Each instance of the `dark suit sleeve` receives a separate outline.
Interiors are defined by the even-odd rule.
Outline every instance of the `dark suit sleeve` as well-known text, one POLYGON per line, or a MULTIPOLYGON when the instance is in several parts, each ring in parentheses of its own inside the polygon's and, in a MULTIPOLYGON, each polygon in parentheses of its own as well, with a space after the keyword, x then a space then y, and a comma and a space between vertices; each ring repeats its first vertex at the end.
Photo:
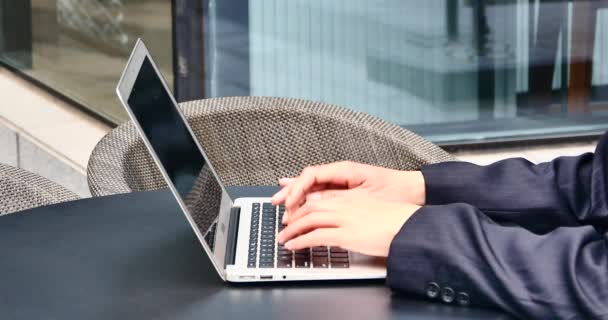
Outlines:
POLYGON ((454 290, 451 303, 498 307, 522 318, 537 319, 608 319, 608 245, 604 235, 592 226, 560 227, 546 233, 538 234, 524 228, 499 224, 471 205, 465 203, 423 207, 408 220, 392 242, 389 254, 387 284, 392 288, 423 296, 434 296, 433 286, 437 284, 442 290, 434 300, 450 300, 450 290, 454 290))
POLYGON ((480 166, 463 162, 449 162, 430 165, 422 168, 426 186, 426 203, 432 205, 437 205, 453 203, 468 203, 478 208, 492 218, 499 221, 504 220, 511 221, 526 227, 530 225, 552 224, 552 227, 602 223, 608 218, 606 168, 608 141, 606 133, 600 141, 594 154, 589 153, 576 157, 561 157, 549 162, 535 165, 523 159, 518 158, 503 160, 487 166, 480 166))

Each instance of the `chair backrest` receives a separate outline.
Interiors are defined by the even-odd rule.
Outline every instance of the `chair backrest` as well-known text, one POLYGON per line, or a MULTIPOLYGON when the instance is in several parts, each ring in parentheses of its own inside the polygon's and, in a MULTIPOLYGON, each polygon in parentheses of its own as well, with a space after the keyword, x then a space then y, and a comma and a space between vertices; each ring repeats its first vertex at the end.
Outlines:
POLYGON ((53 182, 35 174, 8 165, 0 164, 0 215, 11 213, 28 209, 67 201, 75 200, 79 198, 76 194, 53 182))
MULTIPOLYGON (((200 100, 180 104, 181 108, 216 169, 226 185, 275 185, 279 177, 294 176, 307 166, 347 160, 404 170, 415 170, 426 164, 454 160, 452 156, 423 138, 405 129, 370 115, 323 103, 287 98, 253 97, 231 97, 200 100)), ((100 141, 94 150, 88 165, 88 179, 92 195, 98 195, 158 189, 167 186, 130 121, 114 129, 100 141)))

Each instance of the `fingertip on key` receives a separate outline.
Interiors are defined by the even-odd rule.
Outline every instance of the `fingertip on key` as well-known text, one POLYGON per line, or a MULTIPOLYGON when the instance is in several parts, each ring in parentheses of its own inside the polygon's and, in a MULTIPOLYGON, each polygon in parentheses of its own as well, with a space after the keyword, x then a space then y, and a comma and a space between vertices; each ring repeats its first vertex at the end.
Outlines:
POLYGON ((283 186, 288 184, 294 179, 292 178, 282 178, 278 180, 279 184, 283 186))
POLYGON ((272 199, 273 202, 278 202, 282 200, 283 197, 284 199, 284 189, 283 189, 274 194, 271 199, 272 199))
POLYGON ((292 241, 289 241, 285 243, 284 246, 285 248, 289 250, 293 250, 292 245, 292 241))

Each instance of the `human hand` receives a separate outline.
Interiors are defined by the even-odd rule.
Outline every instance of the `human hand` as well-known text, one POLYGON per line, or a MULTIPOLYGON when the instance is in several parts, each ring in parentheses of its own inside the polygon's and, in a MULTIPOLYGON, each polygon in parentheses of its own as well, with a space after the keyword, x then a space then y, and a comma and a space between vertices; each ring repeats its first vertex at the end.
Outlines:
POLYGON ((372 256, 388 257, 390 244, 403 225, 420 207, 414 204, 390 202, 370 197, 363 197, 357 192, 350 191, 339 196, 308 201, 297 211, 302 217, 288 224, 278 235, 277 240, 289 250, 295 250, 317 246, 334 246, 372 256))
POLYGON ((287 223, 301 216, 293 216, 297 209, 309 199, 321 199, 338 196, 345 192, 357 191, 361 194, 382 200, 406 204, 424 205, 425 199, 425 185, 423 175, 418 171, 401 171, 352 162, 339 162, 330 164, 310 167, 305 168, 298 177, 280 179, 279 184, 284 187, 272 197, 272 202, 276 205, 285 203, 286 209, 283 222, 287 223))

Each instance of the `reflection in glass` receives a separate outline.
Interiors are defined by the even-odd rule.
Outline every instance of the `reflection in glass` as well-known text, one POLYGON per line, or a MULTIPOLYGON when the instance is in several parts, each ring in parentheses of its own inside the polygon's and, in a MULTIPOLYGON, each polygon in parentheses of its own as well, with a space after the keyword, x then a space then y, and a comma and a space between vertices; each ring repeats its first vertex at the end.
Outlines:
POLYGON ((451 143, 542 136, 568 136, 603 131, 608 121, 608 0, 553 1, 505 0, 334 0, 247 0, 148 0, 0 0, 2 12, 10 12, 0 23, 0 60, 21 70, 116 122, 127 119, 114 96, 113 89, 135 38, 143 37, 167 79, 172 83, 174 63, 177 94, 181 100, 205 97, 255 95, 305 98, 341 105, 378 116, 411 129, 436 142, 451 143), (176 39, 172 37, 172 23, 176 29, 176 39))
MULTIPOLYGON (((145 58, 128 100, 128 104, 166 173, 196 222, 203 235, 218 216, 221 199, 221 189, 211 172, 193 137, 186 126, 149 60, 145 58)), ((215 240, 214 227, 211 234, 206 234, 205 237, 209 246, 212 250, 215 240)))
POLYGON ((214 84, 209 91, 210 96, 239 95, 288 96, 329 102, 370 113, 414 130, 437 142, 451 143, 497 138, 542 135, 565 135, 604 130, 608 121, 608 37, 608 1, 579 1, 469 0, 453 1, 441 0, 419 1, 387 0, 380 1, 352 0, 323 1, 319 0, 250 0, 246 19, 234 6, 237 0, 227 0, 209 7, 210 18, 206 36, 208 54, 218 58, 209 63, 207 80, 214 84), (249 73, 230 72, 232 66, 247 60, 249 73), (246 38, 232 37, 236 30, 249 34, 246 38))
POLYGON ((24 72, 28 75, 87 107, 106 118, 117 123, 126 120, 126 115, 115 95, 115 87, 137 37, 143 37, 165 77, 171 85, 173 81, 172 66, 173 62, 172 47, 171 1, 159 0, 0 0, 0 11, 5 12, 5 16, 12 17, 14 21, 0 21, 0 39, 13 37, 25 43, 18 48, 0 45, 0 61, 24 72), (27 55, 22 54, 24 46, 28 48, 27 55), (29 59, 31 63, 23 63, 29 59), (20 59, 15 58, 19 54, 20 59))

